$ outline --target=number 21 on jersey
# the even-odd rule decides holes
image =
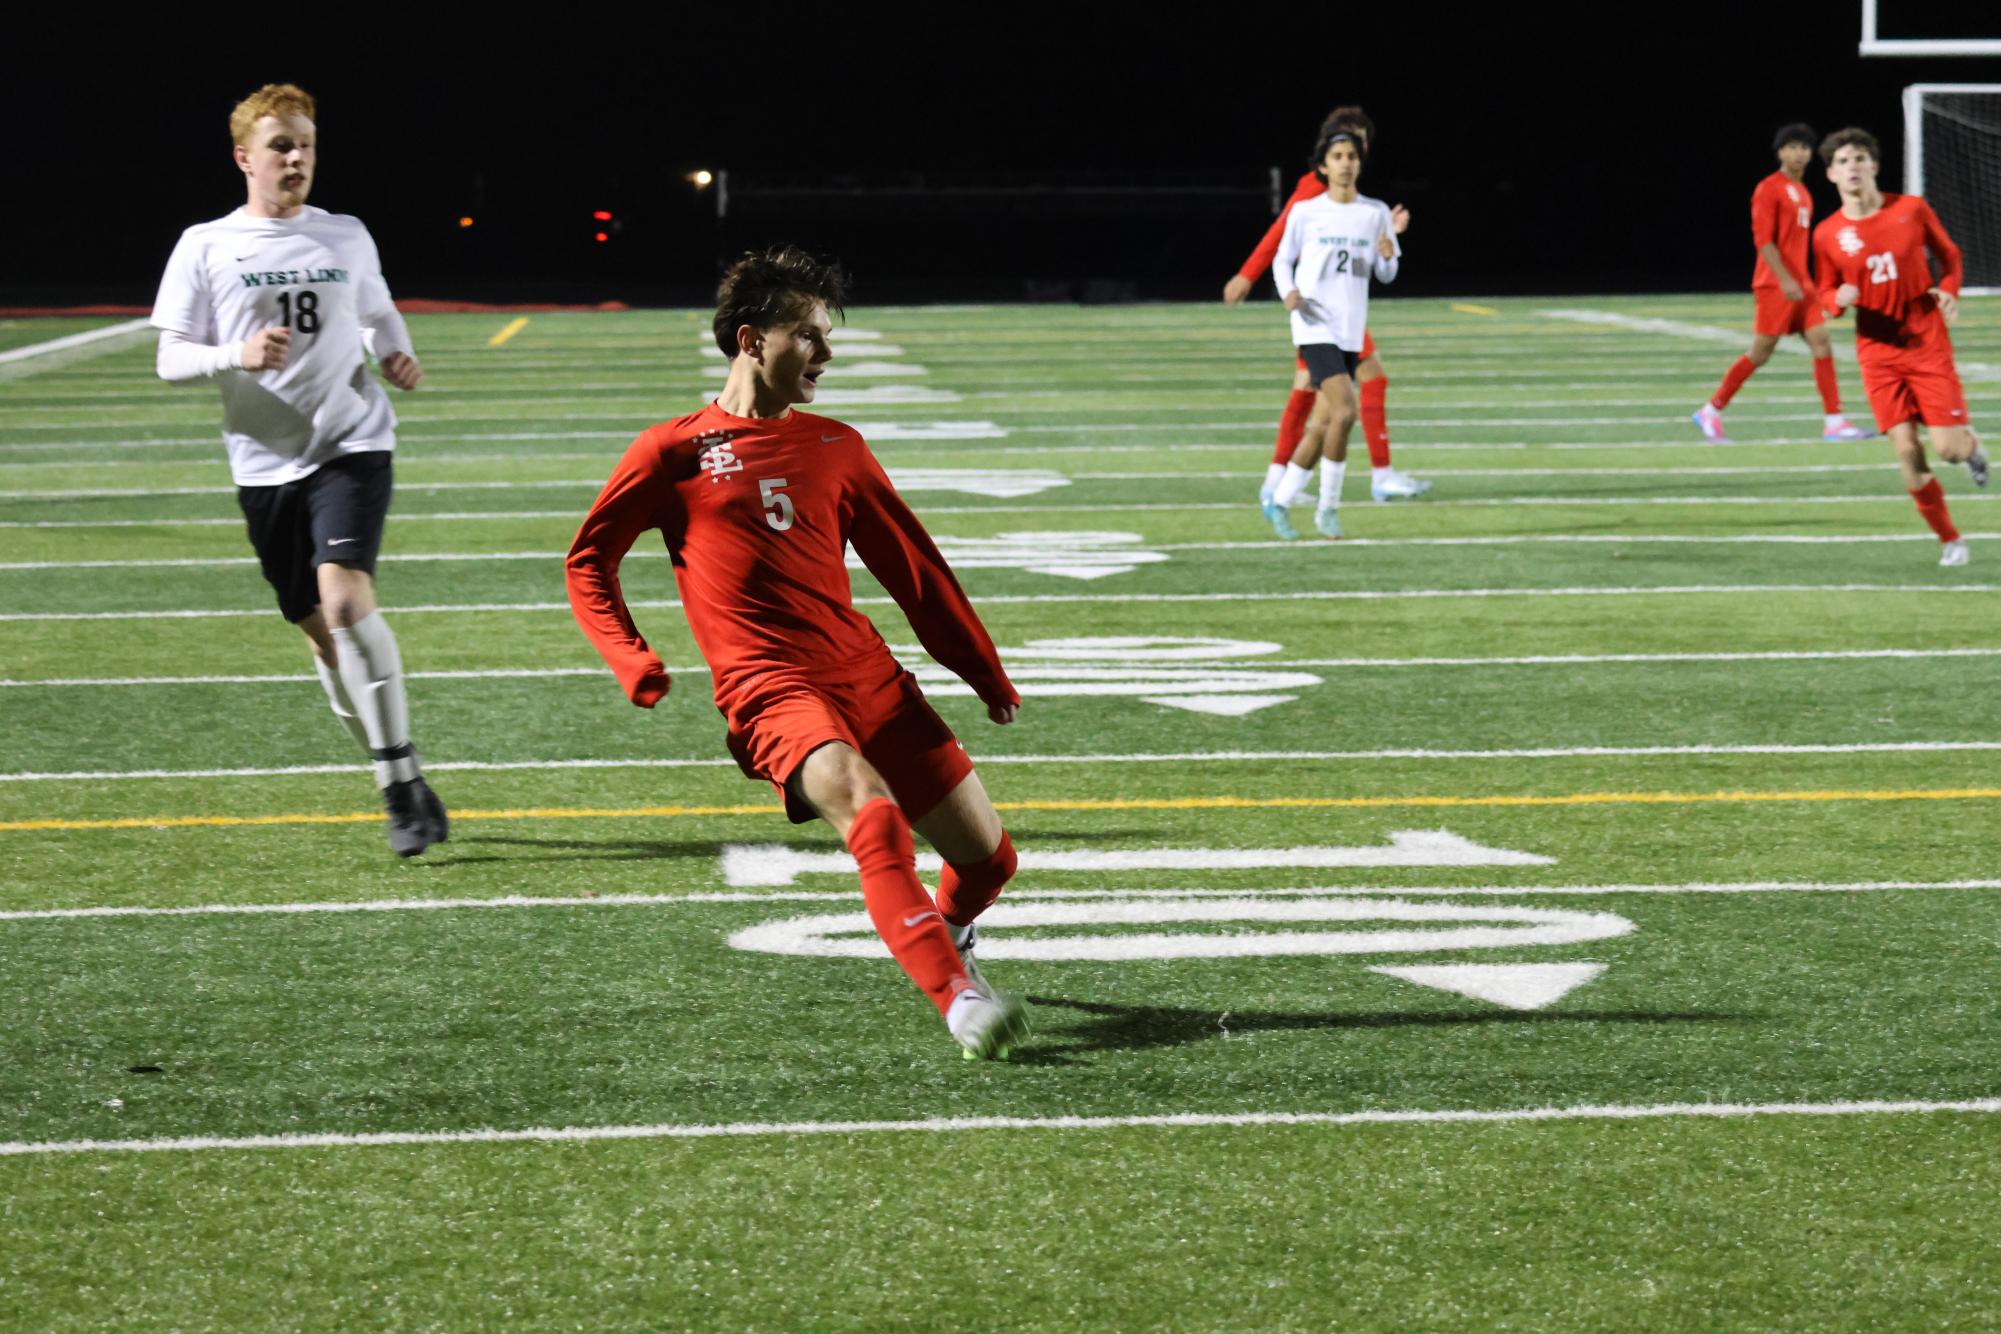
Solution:
[[[1894,254],[1886,252],[1878,254],[1866,256],[1865,261],[1870,271],[1872,285],[1884,284],[1894,281],[1899,277]]]

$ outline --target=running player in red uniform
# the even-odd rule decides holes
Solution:
[[[727,722],[727,746],[746,775],[773,783],[794,823],[822,817],[841,834],[857,860],[867,912],[899,964],[934,1002],[968,1057],[1002,1057],[1027,1031],[1023,1003],[991,990],[973,961],[974,923],[1016,869],[1015,851],[963,748],[852,600],[844,553],[849,544],[899,605],[928,652],[973,687],[994,723],[1012,723],[1020,703],[991,640],[947,564],[855,429],[792,408],[815,397],[817,381],[831,357],[829,310],[841,311],[845,276],[795,250],[779,249],[742,259],[723,276],[712,329],[731,366],[720,396],[701,411],[647,429],[629,448],[578,531],[565,573],[573,613],[634,704],[650,709],[669,691],[669,674],[637,629],[619,590],[619,564],[640,533],[659,528],[669,551],[689,626],[712,673],[715,701]],[[947,862],[935,902],[915,876],[913,825]]]
[[[1838,381],[1821,309],[1811,293],[1807,263],[1813,204],[1803,179],[1818,139],[1811,126],[1795,122],[1779,129],[1772,144],[1781,168],[1762,180],[1755,189],[1751,201],[1752,239],[1758,255],[1752,285],[1756,306],[1753,337],[1749,351],[1732,364],[1715,394],[1692,415],[1707,440],[1727,444],[1721,413],[1745,381],[1768,361],[1783,335],[1800,334],[1812,353],[1814,376],[1825,414],[1823,438],[1832,441],[1864,439],[1869,433],[1849,423],[1841,413]]]
[[[1828,136],[1818,150],[1843,201],[1840,211],[1819,223],[1813,234],[1820,302],[1832,318],[1855,309],[1857,346],[1864,387],[1879,429],[1891,437],[1906,485],[1923,517],[1943,544],[1941,566],[1967,565],[1969,553],[1950,517],[1940,483],[1930,472],[1917,427],[1922,419],[1942,459],[1966,465],[1976,486],[1988,484],[1989,461],[1970,425],[1947,326],[1956,320],[1962,273],[1962,255],[1924,199],[1914,195],[1883,194],[1876,185],[1880,159],[1877,140],[1866,131],[1850,127]],[[1935,282],[1931,262],[1940,268]]]
[[[1372,464],[1371,493],[1378,502],[1420,495],[1432,488],[1430,482],[1414,478],[1393,468],[1386,419],[1387,373],[1372,338],[1365,329],[1362,356],[1356,371],[1360,416]],[[1261,506],[1269,501],[1304,435],[1319,398],[1302,357],[1297,362],[1291,393],[1281,416],[1274,452],[1259,498]],[[1224,288],[1224,303],[1237,305],[1247,297],[1258,277],[1269,272],[1294,206],[1326,193],[1326,182],[1311,170],[1301,177],[1290,199],[1253,252]],[[1376,133],[1373,121],[1360,107],[1342,106],[1329,113],[1321,126],[1321,138],[1339,127],[1359,134],[1365,157]],[[1409,226],[1409,211],[1399,204],[1392,209],[1394,231],[1400,236]]]

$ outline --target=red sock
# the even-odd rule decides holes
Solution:
[[[864,805],[848,831],[847,843],[857,862],[867,912],[897,962],[943,1013],[960,990],[970,985],[938,909],[915,875],[913,837],[900,809],[889,798],[879,798]]]
[[[942,874],[937,902],[946,921],[956,925],[964,925],[973,921],[993,903],[1017,869],[1017,856],[1008,833],[1003,829],[997,849],[984,860],[967,864],[947,863]]]
[[[1283,464],[1290,461],[1300,442],[1317,395],[1312,389],[1294,389],[1290,394],[1280,420],[1272,463]]]
[[[1382,468],[1390,465],[1390,444],[1386,420],[1387,376],[1380,376],[1361,385],[1359,391],[1361,421],[1372,467]]]
[[[1814,359],[1813,372],[1825,413],[1831,415],[1840,413],[1840,395],[1833,357]]]
[[[1740,356],[1728,370],[1717,392],[1711,399],[1711,404],[1718,412],[1724,409],[1742,385],[1758,369],[1748,356]]]
[[[1943,544],[1959,540],[1960,534],[1951,519],[1941,485],[1936,477],[1931,477],[1922,488],[1910,492],[1921,515]]]

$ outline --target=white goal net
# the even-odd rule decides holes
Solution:
[[[2001,84],[1917,84],[1904,89],[1905,148],[1904,191],[1925,197],[1964,254],[1966,288],[2001,292]]]

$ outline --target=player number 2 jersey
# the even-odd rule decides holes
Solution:
[[[1370,277],[1386,283],[1394,280],[1401,260],[1389,208],[1381,201],[1364,195],[1344,204],[1326,195],[1293,205],[1272,268],[1279,298],[1296,289],[1303,299],[1290,314],[1294,345],[1330,344],[1351,352],[1361,352],[1366,328]],[[1377,240],[1388,235],[1396,252],[1389,259],[1378,255]]]
[[[151,316],[152,325],[216,347],[240,344],[267,327],[279,326],[292,331],[287,364],[281,372],[226,370],[218,377],[224,404],[224,433],[234,479],[238,485],[275,485],[303,478],[340,453],[393,449],[395,417],[383,387],[366,371],[363,329],[374,330],[377,357],[410,348],[383,276],[376,246],[360,220],[309,206],[290,219],[259,218],[242,211],[186,229],[171,255]]]

